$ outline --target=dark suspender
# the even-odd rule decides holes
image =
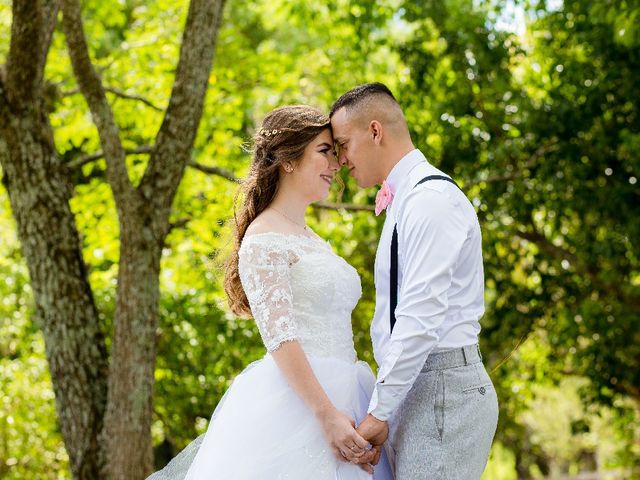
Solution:
[[[392,332],[396,321],[395,311],[398,301],[398,245],[397,222],[394,226],[393,234],[391,243],[390,270],[390,333]],[[434,180],[442,180],[450,182],[457,186],[456,182],[448,177],[440,175],[430,175],[420,180],[413,188],[427,181]]]

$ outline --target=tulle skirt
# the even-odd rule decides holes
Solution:
[[[201,480],[253,480],[257,479],[274,480],[371,480],[371,476],[355,465],[336,459],[314,415],[289,385],[270,355],[248,366],[234,381],[214,412],[208,429],[202,440],[191,445],[163,470],[153,475],[152,480],[172,479]],[[348,362],[334,358],[308,356],[309,361],[316,376],[334,405],[359,423],[365,416],[375,379],[368,365],[363,362]],[[384,452],[380,462],[375,468],[373,480],[393,480],[386,456]]]

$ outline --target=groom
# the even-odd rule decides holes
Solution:
[[[440,479],[467,480],[479,479],[485,467],[497,423],[498,409],[496,393],[484,366],[478,345],[479,321],[484,311],[484,286],[480,228],[474,208],[452,179],[429,163],[412,142],[402,110],[389,89],[379,82],[357,86],[340,97],[331,108],[331,123],[341,165],[345,166],[361,188],[383,184],[376,200],[376,214],[387,211],[375,261],[376,306],[371,328],[374,353],[379,369],[367,416],[358,427],[358,432],[373,445],[380,445],[389,437],[397,480]]]

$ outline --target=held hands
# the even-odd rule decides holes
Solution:
[[[320,422],[325,435],[329,442],[336,458],[342,461],[348,461],[359,464],[361,468],[371,474],[373,473],[373,468],[365,458],[374,458],[373,449],[369,449],[369,443],[355,430],[355,421],[336,409],[334,408],[320,416]]]
[[[386,441],[389,431],[387,422],[379,420],[370,414],[368,414],[360,425],[358,426],[357,431],[361,436],[372,445],[372,448],[353,461],[360,464],[367,464],[376,465],[379,461],[381,453],[382,444]]]
[[[389,431],[387,422],[379,420],[369,413],[358,427],[357,431],[362,437],[373,445],[376,446],[382,445],[387,439]]]

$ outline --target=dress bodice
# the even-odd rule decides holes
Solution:
[[[351,322],[351,314],[361,295],[360,279],[355,269],[335,253],[327,242],[305,235],[274,233],[251,234],[244,238],[239,251],[239,272],[241,281],[263,341],[269,352],[276,350],[284,341],[297,340],[308,355],[336,357],[350,361],[356,361]]]

